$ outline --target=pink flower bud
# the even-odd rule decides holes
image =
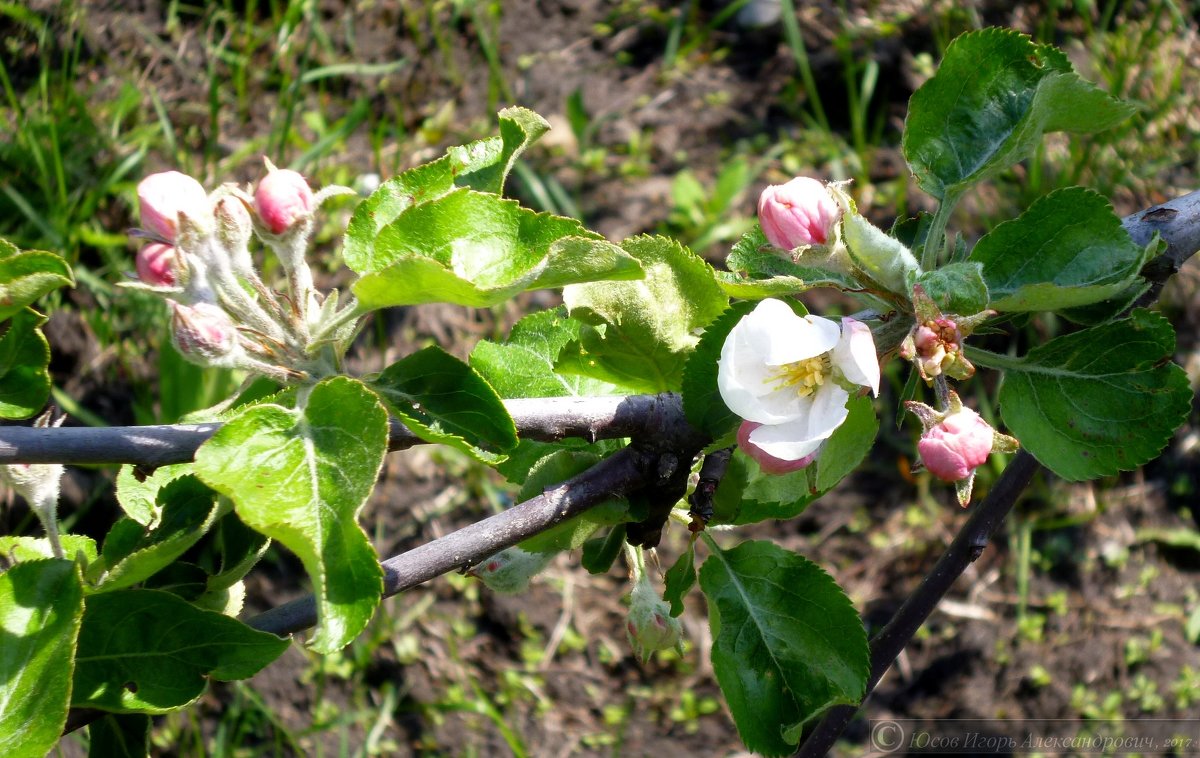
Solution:
[[[994,440],[994,430],[973,410],[963,407],[958,410],[948,414],[938,423],[925,432],[918,444],[918,449],[925,467],[936,476],[945,481],[951,482],[967,479],[976,468],[984,463],[992,452]]]
[[[178,229],[179,213],[199,219],[209,212],[207,193],[199,182],[191,177],[176,171],[156,173],[146,177],[138,184],[138,192],[142,227],[167,241],[174,242]]]
[[[217,203],[214,214],[217,222],[217,235],[220,240],[232,257],[235,251],[244,250],[249,241],[253,228],[253,224],[249,212],[241,199],[231,196],[226,196]]]
[[[138,277],[143,283],[155,286],[169,287],[176,283],[176,277],[175,273],[177,250],[172,245],[155,242],[143,246],[136,255],[135,265]]]
[[[260,182],[255,193],[255,202],[259,215],[270,230],[275,234],[282,234],[296,223],[311,214],[314,203],[314,196],[311,189],[301,174],[287,169],[273,170]]]
[[[221,360],[234,354],[237,348],[237,330],[229,316],[218,306],[202,302],[190,306],[172,302],[174,311],[172,323],[172,335],[174,343],[184,357],[202,365],[221,365]]]
[[[627,619],[626,628],[628,640],[636,656],[643,662],[647,660],[653,652],[681,645],[682,628],[679,620],[670,615],[670,606],[660,598],[650,582],[644,577],[636,583],[631,595],[631,603]]]
[[[739,427],[737,437],[738,445],[741,451],[757,462],[764,473],[774,475],[780,475],[790,473],[804,468],[811,464],[819,454],[815,452],[796,460],[786,460],[771,455],[755,444],[750,439],[751,433],[763,424],[748,421],[744,421]]]
[[[759,220],[765,236],[775,247],[789,251],[801,246],[826,244],[841,213],[841,209],[825,185],[814,179],[806,177],[798,177],[782,185],[773,185],[764,190],[759,200],[758,209]]]

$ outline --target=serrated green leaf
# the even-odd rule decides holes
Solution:
[[[478,141],[465,146],[450,148],[445,156],[427,164],[413,168],[385,182],[368,198],[357,207],[348,226],[342,254],[348,267],[361,274],[377,271],[384,267],[375,258],[375,241],[377,234],[413,205],[437,199],[460,187],[469,187],[495,193],[501,192],[504,179],[518,156],[549,127],[535,112],[514,106],[499,112],[501,136]]]
[[[103,541],[101,552],[102,562],[91,566],[86,578],[90,581],[98,581],[106,566],[114,565],[135,550],[145,532],[144,527],[131,519],[122,517],[117,520],[110,528]]]
[[[88,754],[89,758],[143,758],[149,755],[151,718],[144,714],[107,714],[88,726],[88,735],[89,741]]]
[[[68,560],[42,560],[20,563],[0,575],[0,627],[3,631],[3,643],[0,647],[0,755],[16,758],[40,758],[48,753],[61,736],[69,705],[77,636],[83,611],[82,588],[77,565]]]
[[[716,281],[712,269],[703,260],[672,239],[644,236],[626,240],[621,247],[639,261],[646,274],[643,280],[572,285],[564,289],[564,301],[571,316],[584,323],[579,339],[564,347],[556,364],[559,371],[593,377],[637,391],[658,392],[677,390],[681,384],[685,360],[698,341],[693,331],[713,321],[729,303]]]
[[[467,364],[436,346],[430,346],[395,362],[377,377],[369,381],[369,385],[380,397],[392,413],[417,435],[429,442],[451,445],[486,463],[497,463],[505,457],[495,452],[513,449],[518,441],[515,426],[501,399],[486,381]]]
[[[986,309],[989,303],[989,291],[982,272],[982,264],[974,261],[947,264],[935,270],[920,274],[917,278],[917,283],[923,287],[926,293],[938,306],[943,313],[959,315],[974,315]]]
[[[42,251],[18,251],[11,245],[7,245],[7,254],[0,256],[0,321],[11,317],[47,293],[62,286],[74,286],[74,281],[70,267],[63,258],[53,253]]]
[[[1193,399],[1185,371],[1170,361],[1175,343],[1173,328],[1163,316],[1138,309],[1128,318],[1050,340],[1031,349],[1023,359],[1007,359],[972,350],[969,356],[979,356],[981,365],[1005,369],[999,397],[1002,418],[1015,437],[1038,461],[1066,480],[1081,481],[1136,468],[1157,456],[1186,417]]]
[[[382,596],[382,572],[375,552],[356,518],[372,491],[387,448],[388,416],[375,394],[358,381],[338,376],[315,385],[295,411],[271,404],[250,406],[229,421],[196,452],[196,472],[207,484],[233,500],[239,517],[248,525],[283,544],[301,559],[313,582],[320,625],[309,646],[320,652],[334,652],[349,643],[368,623]]]
[[[209,678],[225,681],[248,678],[278,657],[289,646],[289,640],[252,629],[241,622],[215,612],[200,609],[170,593],[157,590],[129,589],[88,596],[79,635],[71,705],[124,713],[164,713],[189,704],[201,695]]]
[[[623,498],[611,498],[586,511],[520,543],[518,547],[530,553],[555,553],[560,551],[578,549],[600,526],[620,524],[629,519],[629,503]],[[555,486],[601,462],[602,457],[593,453],[564,450],[559,450],[545,457],[534,466],[517,495],[517,501],[522,502],[541,494],[545,489]]]
[[[151,473],[147,474],[130,465],[123,465],[118,474],[116,484],[116,493],[118,502],[127,516],[143,526],[149,526],[159,518],[160,512],[158,498],[160,490],[171,482],[193,472],[193,465],[189,462],[158,467]]]
[[[126,588],[143,581],[170,565],[209,531],[219,514],[215,493],[191,474],[169,483],[159,491],[157,501],[162,517],[154,528],[140,535],[136,543],[123,551],[120,559],[107,564],[107,571],[97,584],[96,591],[111,591]],[[109,558],[106,544],[106,564]]]
[[[705,560],[699,575],[701,588],[708,600],[713,642],[711,657],[715,673],[742,740],[751,751],[772,756],[794,752],[797,728],[835,704],[857,704],[863,696],[871,664],[865,631],[852,604],[837,583],[817,565],[768,541],[747,541],[729,550],[720,550],[710,538],[711,555]]]
[[[414,206],[380,231],[374,245],[375,272],[366,274],[352,286],[363,310],[431,302],[448,302],[481,308],[498,304],[525,290],[559,287],[574,282],[638,278],[642,275],[636,261],[616,246],[587,231],[578,221],[522,208],[515,201],[462,188],[435,200]]]
[[[1158,249],[1156,244],[1144,248],[1134,243],[1104,197],[1079,186],[1054,192],[1040,199],[1019,217],[999,225],[977,243],[970,256],[971,261],[981,263],[994,308],[1002,312],[1056,310],[1087,305],[1114,297],[1134,284],[1149,255]]]
[[[48,539],[25,536],[0,535],[0,557],[10,563],[34,561],[56,557]],[[95,541],[87,536],[68,534],[61,534],[59,538],[65,558],[81,562],[86,566],[96,561],[98,554]]]
[[[670,604],[670,615],[678,618],[684,611],[684,599],[697,581],[697,574],[694,564],[694,543],[690,542],[687,548],[666,573],[664,580],[664,601]]]
[[[1065,56],[1052,46],[1035,44],[1028,36],[1009,30],[990,28],[961,35],[950,44],[936,74],[911,96],[902,143],[903,151],[920,185],[927,193],[951,203],[969,186],[1028,157],[1048,131],[1090,133],[1110,128],[1132,115],[1135,108],[1112,97],[1078,76]]]
[[[744,299],[760,299],[795,293],[818,287],[831,287],[854,292],[863,288],[844,272],[822,267],[820,257],[811,252],[796,260],[771,248],[758,225],[735,242],[726,261],[730,273],[718,272],[718,282],[728,296]]]
[[[581,564],[589,573],[597,575],[607,573],[611,568],[617,557],[621,553],[626,537],[626,524],[617,524],[603,537],[589,539],[584,543],[581,558]]]
[[[49,344],[39,328],[47,320],[44,316],[29,308],[22,308],[14,311],[12,320],[0,341],[0,417],[12,419],[26,418],[38,412],[45,404],[50,392],[51,380],[48,371],[50,356]]]
[[[685,363],[682,384],[682,398],[685,415],[691,424],[713,438],[721,437],[740,423],[740,418],[728,409],[721,397],[717,384],[718,362],[725,341],[735,325],[756,306],[756,302],[735,302],[706,328],[695,348]]]
[[[714,496],[714,517],[711,523],[743,525],[771,519],[790,519],[799,515],[813,502],[835,486],[861,463],[870,451],[878,429],[878,421],[871,398],[854,396],[847,403],[849,413],[846,420],[825,443],[815,464],[815,479],[812,471],[805,469],[781,475],[763,474],[757,463],[739,450],[735,451],[728,468]]]
[[[548,397],[602,395],[620,394],[618,386],[579,375],[562,375],[554,371],[554,363],[562,347],[579,337],[581,323],[566,316],[565,308],[560,307],[526,316],[514,325],[506,342],[479,341],[470,356],[470,364],[495,390],[503,398]]]

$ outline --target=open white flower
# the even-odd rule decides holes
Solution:
[[[785,302],[766,298],[734,327],[724,343],[718,366],[718,388],[727,407],[745,420],[757,424],[747,438],[752,447],[774,458],[792,462],[811,456],[847,418],[846,402],[857,387],[869,387],[875,395],[879,390],[880,370],[871,332],[865,324],[845,317],[841,323],[815,316],[798,316]]]

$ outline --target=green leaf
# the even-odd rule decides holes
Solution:
[[[504,459],[493,450],[509,450],[517,446],[516,428],[501,399],[486,381],[467,364],[436,346],[430,346],[395,362],[377,377],[369,381],[369,386],[377,393],[393,414],[418,436],[429,442],[451,445],[486,463],[494,463]]]
[[[728,409],[721,397],[717,384],[718,362],[725,341],[735,325],[745,316],[753,310],[757,303],[748,301],[734,303],[714,321],[707,326],[696,347],[685,363],[682,384],[682,398],[685,415],[690,423],[714,439],[722,436],[739,425],[741,419]]]
[[[88,754],[89,758],[142,758],[149,755],[151,718],[144,714],[107,714],[88,726],[89,745]]]
[[[170,593],[156,590],[132,589],[88,596],[77,651],[71,706],[96,708],[121,713],[164,713],[188,705],[201,695],[209,677],[224,681],[248,678],[278,657],[289,646],[289,640],[252,629],[241,622],[218,613],[200,609]]]
[[[667,572],[664,578],[664,594],[663,599],[671,605],[670,615],[678,618],[684,611],[684,599],[697,581],[697,574],[694,564],[695,551],[693,542],[689,542],[687,549],[680,556]]]
[[[763,474],[757,463],[739,450],[735,451],[726,473],[715,494],[713,523],[743,525],[771,519],[790,519],[799,515],[813,502],[835,486],[861,463],[870,451],[878,429],[878,421],[871,398],[855,397],[848,400],[849,413],[846,420],[825,443],[816,462],[815,481],[811,467],[782,475]]]
[[[1054,192],[1040,199],[1018,218],[1000,224],[978,242],[971,254],[971,260],[982,264],[993,307],[1001,311],[1027,311],[1056,310],[1087,305],[1115,297],[1135,284],[1142,266],[1158,248],[1157,243],[1143,247],[1134,243],[1105,198],[1080,186]]]
[[[537,113],[515,107],[500,111],[501,136],[478,141],[465,146],[450,148],[445,156],[430,163],[408,170],[384,183],[366,200],[357,207],[348,226],[342,255],[348,267],[361,274],[377,271],[384,267],[375,258],[375,241],[379,231],[390,224],[413,205],[437,199],[460,187],[471,187],[479,190],[500,193],[504,179],[518,156],[550,127]]]
[[[1186,417],[1193,399],[1185,371],[1170,361],[1175,343],[1173,328],[1163,316],[1138,309],[1128,318],[1050,340],[1031,349],[1023,359],[1011,359],[972,350],[969,356],[979,356],[982,365],[1005,370],[999,401],[1003,420],[1022,445],[1040,462],[1066,480],[1081,481],[1136,468],[1157,456]]]
[[[554,362],[563,347],[580,336],[581,323],[566,316],[565,308],[556,308],[524,317],[514,325],[506,342],[496,343],[484,340],[477,343],[470,356],[470,365],[504,398],[579,396],[619,394],[619,388],[609,383],[577,375],[563,375],[554,371]]]
[[[349,643],[368,623],[382,596],[382,571],[375,552],[356,518],[372,491],[387,448],[388,416],[377,397],[357,380],[337,376],[315,385],[296,411],[269,404],[250,406],[228,422],[196,452],[196,471],[207,484],[233,500],[239,517],[248,525],[281,543],[299,557],[312,579],[320,624],[309,645],[318,652],[334,652]]]
[[[161,519],[155,527],[141,535],[135,544],[123,550],[120,559],[108,565],[107,572],[97,584],[97,591],[109,591],[126,588],[143,581],[170,565],[209,531],[219,514],[215,493],[193,476],[189,475],[171,482],[160,490],[157,500],[161,510]],[[105,547],[106,563],[109,556],[107,541]]]
[[[15,536],[5,535],[0,537],[0,557],[10,563],[35,561],[56,557],[47,538],[38,538],[26,536]],[[95,541],[87,536],[68,534],[60,534],[60,543],[66,558],[81,561],[85,566],[96,561],[98,555]]]
[[[989,291],[982,272],[982,265],[977,261],[947,264],[933,271],[925,272],[916,277],[918,282],[943,313],[959,315],[974,315],[986,309],[989,303]]]
[[[49,344],[39,328],[46,321],[46,317],[29,308],[23,308],[16,311],[10,324],[0,341],[0,417],[13,419],[29,417],[38,412],[45,404],[50,392],[51,380],[48,371],[50,356]]]
[[[586,511],[520,543],[518,547],[528,552],[555,553],[560,551],[578,549],[601,526],[618,524],[628,520],[629,506],[625,498],[611,498]],[[602,457],[593,453],[559,450],[545,457],[534,466],[517,495],[517,501],[522,502],[540,494],[546,489],[555,486],[601,462]]]
[[[75,563],[67,560],[42,560],[20,563],[0,575],[0,626],[3,642],[0,646],[0,755],[16,758],[40,758],[50,751],[61,736],[69,705],[76,644],[83,608],[81,579]]]
[[[0,239],[0,311],[0,321],[11,317],[47,293],[62,286],[74,286],[74,281],[70,267],[63,258],[53,253],[42,251],[22,251]]]
[[[1009,30],[990,28],[961,35],[949,45],[937,73],[911,96],[902,143],[903,151],[920,186],[928,193],[952,205],[965,188],[1030,156],[1046,132],[1061,131],[1089,133],[1108,129],[1132,115],[1134,107],[1113,98],[1077,75],[1065,55],[1050,45],[1035,44],[1028,36]]]
[[[795,293],[818,287],[831,287],[849,291],[857,291],[863,288],[843,271],[822,267],[823,258],[811,252],[794,261],[789,254],[773,250],[758,225],[735,243],[726,261],[729,272],[718,272],[718,282],[728,296],[743,299],[759,299]]]
[[[467,169],[456,178],[456,184],[487,192],[498,194],[502,192],[505,180],[517,159],[527,147],[537,140],[551,128],[549,123],[534,111],[519,107],[509,107],[499,111],[500,137],[481,141],[469,146],[450,148],[449,154],[461,153],[464,157],[462,163]]]
[[[597,575],[607,573],[610,569],[623,548],[626,536],[626,524],[619,524],[613,527],[603,538],[593,538],[586,541],[583,546],[581,564],[589,573]]]
[[[805,558],[766,541],[747,541],[729,550],[722,550],[710,539],[706,540],[713,551],[700,569],[700,585],[707,598],[713,639],[712,665],[741,737],[749,750],[771,756],[794,752],[798,728],[834,704],[857,704],[864,695],[870,664],[866,633],[849,598],[827,573]]]
[[[190,462],[157,467],[152,473],[148,474],[131,465],[122,466],[117,477],[116,490],[118,502],[127,516],[142,525],[149,526],[159,518],[160,506],[158,502],[159,492],[168,484],[193,472],[193,466]]]
[[[659,392],[678,390],[682,382],[683,366],[698,340],[693,331],[712,322],[725,308],[728,302],[707,263],[672,239],[644,236],[626,240],[621,247],[640,262],[646,277],[639,281],[580,284],[564,288],[564,301],[571,316],[584,324],[579,340],[564,346],[557,363],[559,371],[601,379],[636,391]]]
[[[379,232],[375,242],[374,258],[375,272],[366,274],[352,286],[363,310],[431,302],[445,302],[485,308],[504,302],[519,292],[599,280],[640,278],[641,272],[636,261],[616,246],[587,231],[578,221],[521,208],[515,201],[461,188],[433,201],[414,206]]]

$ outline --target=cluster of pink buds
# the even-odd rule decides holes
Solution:
[[[944,315],[920,285],[915,285],[913,293],[913,302],[916,314],[916,324],[902,343],[899,352],[901,358],[912,361],[923,379],[929,383],[942,374],[961,381],[974,375],[975,369],[963,353],[963,341],[985,320],[995,313],[989,310],[969,316]]]
[[[345,338],[352,332],[356,315],[353,302],[336,309],[336,291],[327,298],[316,290],[305,256],[316,210],[327,197],[354,192],[344,187],[329,187],[315,195],[299,172],[276,168],[267,161],[268,172],[253,194],[229,183],[208,194],[196,179],[174,170],[146,176],[138,186],[141,227],[134,235],[146,241],[135,257],[138,283],[126,283],[162,295],[172,304],[172,340],[185,358],[201,365],[246,369],[286,383],[301,382],[333,373],[336,358],[321,347]],[[287,280],[284,294],[264,284],[254,264],[250,245],[256,238],[279,258]]]
[[[920,419],[924,430],[918,445],[922,463],[926,469],[943,481],[955,483],[959,502],[964,507],[969,503],[976,469],[984,463],[993,452],[1012,453],[1019,448],[1018,440],[996,431],[973,410],[964,406],[956,392],[950,391],[948,395],[948,407],[946,411],[940,411],[917,401],[906,401],[905,407]]]

